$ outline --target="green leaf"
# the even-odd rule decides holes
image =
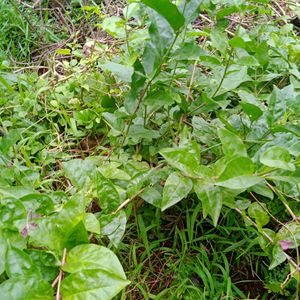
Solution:
[[[102,26],[103,30],[110,34],[112,36],[118,38],[124,38],[126,37],[126,33],[124,24],[124,20],[119,17],[115,16],[113,16],[111,17],[105,18],[102,23]]]
[[[112,182],[112,181],[106,178],[99,172],[97,172],[96,179],[96,185],[97,183],[96,191],[99,202],[101,209],[105,212],[112,212],[117,209],[120,204],[120,196],[116,188]]]
[[[184,43],[180,48],[175,51],[172,57],[173,59],[178,60],[196,60],[200,58],[198,57],[205,55],[205,51],[196,44],[194,43]]]
[[[204,219],[208,215],[212,218],[214,226],[217,226],[217,224],[221,210],[223,202],[223,197],[222,192],[219,187],[215,187],[211,184],[198,180],[194,182],[194,186],[193,186],[199,200],[201,200],[203,209],[203,215]]]
[[[287,257],[283,250],[282,251],[282,247],[278,244],[279,245],[275,245],[272,252],[272,259],[271,263],[269,267],[269,270],[271,270],[273,269],[282,263],[287,259]]]
[[[247,66],[233,65],[231,65],[228,69],[227,71],[224,79],[219,90],[215,96],[218,96],[235,89],[240,86],[243,82],[252,81],[251,77],[248,76],[247,70]],[[223,77],[223,72],[221,72],[221,76]]]
[[[246,189],[260,183],[264,181],[263,178],[255,176],[247,175],[244,175],[240,176],[234,177],[224,181],[219,181],[215,183],[215,185],[224,187],[230,189]]]
[[[75,159],[65,162],[63,162],[63,166],[66,177],[67,177],[71,180],[72,184],[78,188],[78,190],[87,189],[90,183],[91,179],[90,177],[93,172],[95,172],[96,168],[95,164],[95,160],[91,159],[87,159],[83,160],[79,159]]]
[[[43,280],[39,279],[35,276],[32,277],[28,276],[22,276],[18,277],[12,278],[3,282],[0,286],[0,291],[1,299],[10,300],[53,300],[54,296],[53,290],[50,284]]]
[[[185,23],[188,24],[195,20],[198,17],[200,9],[200,4],[204,1],[202,0],[182,0],[179,7],[179,10],[184,17],[185,19]]]
[[[63,281],[61,287],[61,292],[63,300],[87,300],[85,299],[94,300],[100,299],[103,300],[108,300],[112,299],[125,287],[129,284],[129,281],[123,279],[115,276],[114,274],[103,271],[103,270],[94,269],[92,270],[83,270],[79,272],[74,273],[66,277]]]
[[[160,135],[158,131],[152,129],[148,129],[143,126],[145,125],[139,124],[135,124],[131,126],[129,132],[128,131],[128,136],[136,143],[140,142],[142,139],[149,140],[155,139],[159,137]]]
[[[221,174],[218,179],[218,181],[224,181],[231,178],[243,175],[248,175],[253,174],[254,170],[254,165],[252,161],[247,157],[238,157],[231,159],[227,164],[224,170]]]
[[[158,106],[162,106],[166,105],[168,106],[172,105],[175,101],[174,97],[171,92],[163,90],[156,90],[158,91],[150,92],[144,100],[143,102],[145,105]]]
[[[19,231],[15,230],[12,228],[0,228],[0,274],[1,274],[5,271],[6,257],[6,250],[9,242],[11,246],[13,246],[18,249],[20,251],[26,247],[26,241],[19,232]]]
[[[248,209],[248,213],[251,218],[254,218],[259,230],[262,230],[262,227],[269,223],[270,219],[265,207],[265,209],[261,206],[265,204],[260,204],[256,202],[255,202],[251,204]]]
[[[160,67],[163,62],[164,58],[170,47],[174,41],[175,37],[173,30],[167,21],[157,13],[153,11],[154,12],[150,14],[151,24],[149,28],[150,41],[146,44],[142,58],[143,68],[150,79],[158,72],[160,72]]]
[[[169,165],[170,165],[174,168],[179,170],[188,175],[199,175],[200,159],[200,154],[199,147],[196,142],[192,142],[189,147],[171,148],[167,148],[160,150],[160,154],[165,158]]]
[[[162,194],[158,190],[153,187],[147,187],[144,191],[140,196],[143,200],[150,204],[155,206],[156,207],[160,208],[161,204]]]
[[[29,255],[22,251],[14,247],[9,245],[6,252],[5,269],[8,276],[10,278],[19,276],[30,275],[30,274],[38,276],[38,274],[36,274],[37,270],[33,264],[33,263]]]
[[[99,66],[105,71],[108,71],[112,73],[114,75],[121,80],[125,82],[131,82],[131,79],[134,71],[133,67],[131,67],[125,66],[117,63],[111,62],[106,63]]]
[[[213,31],[211,33],[210,37],[212,45],[223,54],[227,54],[226,53],[228,50],[228,39],[227,35],[224,31],[224,30],[217,27],[215,27]]]
[[[241,102],[240,104],[243,109],[243,110],[249,117],[252,122],[253,122],[260,118],[263,114],[262,110],[257,106],[253,104],[244,102]]]
[[[100,234],[100,225],[98,220],[93,213],[87,213],[85,217],[85,226],[86,230],[93,233]]]
[[[166,19],[173,29],[175,31],[179,30],[184,24],[185,20],[183,16],[179,11],[176,5],[172,4],[169,0],[159,0],[161,1],[153,0],[141,0],[141,2],[142,2],[153,9],[158,13],[164,17]]]
[[[101,235],[106,235],[114,246],[117,247],[119,244],[125,232],[127,219],[126,214],[126,213],[122,210],[115,214],[107,215],[101,214],[99,219],[101,231]]]
[[[246,148],[242,141],[238,136],[224,128],[219,128],[218,131],[218,135],[221,141],[224,155],[228,157],[243,156],[247,157],[247,153]]]
[[[286,170],[293,171],[295,170],[295,167],[293,163],[291,163],[291,158],[290,154],[288,150],[282,147],[278,146],[273,146],[265,151],[260,157],[260,162],[265,165],[269,167],[284,169]]]
[[[78,223],[65,233],[64,246],[64,247],[68,249],[68,250],[71,249],[75,246],[81,244],[85,244],[89,243],[88,234],[82,221],[81,221]]]
[[[29,241],[31,245],[38,247],[45,247],[49,249],[58,251],[60,254],[64,247],[66,233],[81,221],[84,221],[86,204],[82,193],[77,193],[65,204],[59,213],[40,219],[36,219],[37,228],[36,228],[29,232],[30,237]]]
[[[177,203],[188,195],[192,188],[192,183],[191,179],[185,177],[175,172],[170,174],[165,183],[165,185],[163,191],[163,196],[161,206],[161,210],[165,210],[173,205]]]
[[[270,199],[273,200],[274,196],[274,195],[271,189],[266,186],[266,183],[262,182],[252,187],[251,190],[257,194],[261,195]]]
[[[293,94],[293,86],[290,85],[281,90],[279,89],[278,89],[275,85],[273,91],[269,100],[268,107],[268,111],[267,118],[268,124],[271,128],[273,126],[275,122],[282,118],[287,109],[286,105],[286,101],[291,97],[293,97],[294,96],[289,94]]]
[[[124,106],[126,110],[129,114],[133,113],[135,109],[137,104],[137,100],[140,92],[144,86],[146,79],[145,71],[143,66],[141,62],[137,59],[134,64],[133,66],[134,68],[134,72],[131,79],[131,87],[130,91],[126,94],[124,102]]]
[[[11,129],[0,141],[0,153],[2,152],[3,154],[8,155],[10,147],[11,147],[21,139],[21,130],[19,129]]]
[[[85,270],[95,270],[93,269],[101,270],[112,275],[117,278],[121,279],[126,280],[126,276],[120,263],[116,255],[112,251],[105,247],[93,244],[88,244],[84,245],[79,245],[70,250],[67,257],[67,263],[63,266],[63,270],[69,273],[74,273],[79,272]]]
[[[300,224],[295,221],[296,222],[291,222],[287,224],[280,229],[276,235],[276,238],[278,242],[283,241],[288,242],[288,247],[289,249],[293,249],[297,248],[300,244]]]

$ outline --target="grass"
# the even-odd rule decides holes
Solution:
[[[146,206],[141,207],[129,224],[119,251],[119,256],[125,269],[128,270],[128,278],[133,282],[124,293],[123,297],[127,299],[251,299],[259,295],[262,299],[266,299],[268,292],[260,278],[261,267],[265,260],[265,267],[267,271],[267,260],[257,246],[257,241],[249,236],[249,230],[242,227],[242,221],[237,223],[238,216],[231,213],[226,214],[217,229],[201,217],[199,204],[189,202],[173,211],[163,214]]]

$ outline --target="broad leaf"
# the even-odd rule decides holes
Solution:
[[[265,151],[260,157],[260,162],[265,165],[269,167],[284,169],[286,170],[293,171],[295,170],[295,167],[293,163],[291,163],[291,158],[290,154],[288,150],[282,147],[278,146],[273,146]]]
[[[146,44],[143,55],[142,59],[144,71],[148,75],[149,79],[157,74],[155,73],[160,71],[160,67],[163,62],[163,60],[170,47],[174,41],[175,37],[174,32],[168,22],[157,13],[155,11],[150,15],[151,19],[151,24],[149,28],[150,41]]]
[[[39,279],[35,276],[31,277],[27,276],[22,276],[18,277],[12,278],[3,282],[0,286],[0,291],[1,299],[10,300],[53,300],[54,296],[53,290],[50,284],[43,280]]]
[[[5,266],[6,272],[9,278],[28,275],[34,275],[38,277],[37,270],[33,264],[33,263],[29,255],[22,251],[12,246],[8,246],[6,253],[5,262]]]
[[[172,167],[177,169],[183,172],[188,175],[198,175],[199,171],[200,161],[200,153],[198,145],[194,142],[195,143],[191,143],[189,147],[173,148],[167,148],[160,150],[160,153]]]
[[[116,188],[112,182],[112,181],[106,178],[99,172],[97,172],[96,179],[97,188],[96,189],[97,196],[99,200],[100,207],[106,212],[111,212],[117,209],[117,208],[120,204],[120,196]]]
[[[251,204],[248,209],[248,213],[251,218],[254,218],[259,230],[262,230],[262,227],[269,223],[270,219],[270,218],[266,210],[266,207],[264,208],[261,206],[265,204],[260,204],[256,202],[255,202]]]
[[[165,185],[163,191],[163,196],[161,206],[161,210],[165,210],[173,205],[177,203],[188,195],[192,188],[192,180],[179,174],[175,172],[170,174],[165,183]]]
[[[118,213],[114,214],[107,215],[101,214],[99,218],[100,225],[101,231],[101,235],[104,235],[108,237],[112,244],[116,247],[118,246],[125,232],[127,219],[126,214],[122,209]]]
[[[133,113],[135,109],[137,104],[137,100],[140,92],[144,86],[146,79],[145,71],[143,66],[140,61],[140,60],[137,59],[134,64],[134,72],[131,78],[131,87],[130,91],[126,94],[124,104],[124,106],[126,110],[129,114]]]
[[[129,281],[115,276],[114,274],[106,272],[105,271],[96,269],[90,270],[89,269],[74,273],[66,277],[63,281],[61,287],[61,292],[63,300],[97,300],[99,299],[104,300],[108,300],[112,299],[125,287],[129,284]]]
[[[231,178],[243,175],[248,175],[253,174],[254,170],[254,165],[252,161],[247,157],[237,157],[232,159],[227,163],[227,164],[224,170],[217,180],[222,181],[224,181]]]
[[[181,28],[184,24],[185,20],[183,16],[179,11],[176,5],[172,4],[169,0],[159,0],[161,1],[153,0],[141,0],[141,3],[142,2],[153,9],[158,13],[164,17],[175,31],[176,31]]]
[[[215,187],[211,184],[199,180],[194,182],[194,186],[193,186],[198,198],[201,200],[203,209],[203,213],[204,219],[208,214],[212,219],[215,227],[217,224],[221,210],[222,206],[223,198],[222,192],[219,187]]]
[[[81,244],[87,244],[89,243],[88,234],[85,227],[83,223],[83,221],[81,221],[78,223],[65,233],[64,243],[64,247],[68,249],[68,250],[73,248],[75,246]]]
[[[164,106],[164,105],[168,106],[172,105],[175,101],[174,97],[171,92],[163,90],[158,90],[148,94],[143,103],[146,105],[157,106]]]
[[[204,1],[202,0],[184,0],[180,2],[179,10],[183,15],[185,19],[185,23],[187,24],[195,20],[199,14],[200,6],[200,4]]]
[[[247,71],[247,66],[245,66],[233,65],[229,67],[227,71],[224,79],[219,90],[215,96],[221,95],[225,93],[226,92],[233,90],[240,86],[243,82],[250,81],[252,81],[251,77],[248,76]],[[224,76],[221,72],[221,76]]]
[[[125,82],[131,82],[131,79],[134,71],[133,67],[130,67],[116,63],[112,62],[107,62],[109,63],[102,64],[101,67],[104,71],[109,71],[119,79]]]
[[[269,270],[275,269],[274,268],[282,263],[287,259],[287,255],[284,252],[280,244],[278,244],[274,246],[272,253],[272,259],[271,263],[269,267]]]
[[[95,160],[91,159],[87,159],[83,160],[79,159],[74,159],[63,163],[64,171],[67,177],[71,180],[72,184],[76,186],[79,190],[83,189],[87,189],[88,185],[89,185],[91,180],[90,177],[91,176],[94,171],[95,173],[96,167]]]
[[[91,213],[87,213],[85,217],[85,226],[86,230],[93,233],[100,234],[100,225],[98,220],[95,216],[95,215]]]
[[[69,273],[79,272],[83,270],[92,270],[96,269],[105,271],[106,273],[110,273],[117,278],[121,279],[126,280],[126,276],[120,263],[116,255],[112,251],[107,248],[93,244],[87,244],[85,245],[79,245],[75,247],[68,253],[67,260],[66,264],[63,266],[63,270]]]
[[[246,189],[260,183],[264,181],[264,179],[260,177],[256,176],[246,175],[241,175],[243,176],[239,176],[228,179],[224,181],[217,181],[215,184],[215,185],[224,187],[230,189]]]
[[[238,136],[224,128],[220,128],[219,130],[218,128],[218,135],[221,141],[224,155],[229,157],[242,156],[247,156],[247,153],[246,148],[242,141]]]
[[[66,233],[74,227],[79,222],[84,220],[85,214],[85,200],[82,194],[76,194],[67,202],[59,213],[40,219],[35,220],[37,227],[30,232],[29,231],[30,239],[30,243],[37,247],[45,247],[49,249],[58,251],[60,254],[63,249],[65,241]]]

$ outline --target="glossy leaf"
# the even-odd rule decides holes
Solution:
[[[10,279],[11,278],[21,276],[30,275],[30,274],[38,276],[37,271],[29,255],[22,251],[12,246],[8,246],[6,253],[5,260],[5,268],[6,272]]]
[[[163,196],[161,206],[161,210],[165,210],[170,207],[177,203],[188,195],[192,188],[192,180],[179,174],[175,172],[170,174],[165,183],[165,185],[163,191]]]
[[[269,125],[271,128],[274,124],[276,122],[281,118],[282,118],[286,110],[286,100],[290,98],[288,94],[293,92],[293,87],[289,86],[281,90],[274,86],[274,89],[272,93],[269,101],[267,119]]]
[[[112,62],[107,62],[109,63],[102,64],[101,67],[104,71],[109,71],[119,79],[125,82],[131,82],[131,80],[134,70],[132,67],[130,67],[116,63]]]
[[[99,172],[97,172],[96,179],[96,185],[97,183],[96,191],[100,206],[105,212],[111,212],[115,210],[120,204],[120,196],[116,188],[112,182],[112,181],[106,178]]]
[[[175,37],[174,32],[168,22],[162,17],[157,13],[154,12],[150,14],[151,20],[151,24],[149,28],[150,41],[146,44],[143,55],[142,60],[143,68],[145,72],[150,78],[156,75],[157,72],[159,72],[161,64],[163,63],[164,56],[165,56],[173,42]]]
[[[243,82],[250,81],[252,81],[251,77],[248,76],[247,71],[247,66],[231,65],[228,69],[225,77],[218,92],[217,92],[216,96],[224,94],[226,92],[231,91],[235,89],[240,86]]]
[[[243,175],[249,175],[253,174],[254,170],[254,165],[252,161],[247,157],[238,157],[231,159],[226,165],[226,166],[224,170],[221,174],[218,179],[218,181],[224,181],[231,178]]]
[[[254,202],[249,206],[248,211],[250,217],[255,219],[255,221],[260,231],[262,228],[262,227],[269,223],[270,219],[270,218],[266,210],[266,207],[264,208],[261,206],[265,204],[260,204],[256,202]]]
[[[119,244],[125,232],[127,219],[125,212],[121,210],[118,213],[109,215],[103,215],[105,214],[100,215],[99,219],[101,231],[101,235],[106,235],[114,246],[117,247]]]
[[[83,221],[81,221],[75,225],[71,228],[65,233],[64,243],[64,247],[68,249],[67,250],[71,249],[75,246],[81,244],[87,244],[89,243],[88,234],[85,227],[83,223]]]
[[[154,0],[141,0],[141,3],[142,2],[153,9],[158,13],[164,17],[175,31],[176,31],[181,28],[184,24],[185,20],[183,16],[179,11],[176,5],[172,4],[169,0],[162,0],[158,1]]]
[[[202,0],[184,0],[180,2],[179,10],[183,15],[185,19],[185,23],[187,24],[193,21],[196,19],[199,13],[200,8],[200,4],[204,1]]]
[[[133,113],[135,109],[137,104],[137,100],[139,96],[139,94],[143,87],[145,83],[146,79],[145,71],[143,66],[139,59],[137,59],[133,65],[134,71],[131,78],[131,87],[130,91],[126,94],[124,102],[124,106],[126,110],[129,114]]]
[[[98,220],[95,216],[95,215],[91,213],[87,213],[85,217],[85,226],[86,230],[93,233],[100,234],[100,225]]]
[[[155,206],[160,208],[161,204],[162,195],[158,190],[153,187],[149,187],[144,190],[144,191],[140,196],[143,200]]]
[[[247,156],[247,153],[246,148],[242,141],[238,136],[224,128],[220,128],[219,130],[218,128],[218,135],[221,141],[224,155],[229,157],[240,156]]]
[[[74,273],[66,277],[63,281],[61,287],[61,292],[63,300],[97,300],[99,299],[104,300],[108,300],[112,299],[125,287],[129,284],[129,281],[115,276],[114,274],[106,272],[105,271],[96,269],[90,270],[89,269]]]
[[[287,257],[280,244],[276,245],[275,245],[272,252],[272,260],[269,267],[269,270],[271,270],[273,269],[282,263],[287,259]]]
[[[168,106],[172,105],[175,101],[175,100],[171,92],[163,90],[158,90],[148,94],[146,98],[144,99],[144,103],[145,105],[158,106],[164,106],[164,105]]]
[[[49,283],[43,280],[39,279],[35,276],[21,276],[12,278],[3,282],[0,286],[0,294],[2,299],[9,300],[53,300],[54,295],[54,291]]]
[[[189,147],[171,148],[167,148],[160,150],[160,153],[172,167],[177,169],[183,172],[188,175],[196,175],[199,173],[200,159],[200,153],[198,145],[195,143],[191,143]]]
[[[110,273],[117,278],[121,279],[126,280],[126,277],[122,267],[116,255],[112,251],[107,248],[93,244],[88,244],[84,245],[79,245],[70,250],[68,254],[67,261],[65,265],[63,266],[63,270],[69,273],[74,273],[79,272],[83,270],[92,270],[96,269],[105,271],[106,273]]]
[[[45,247],[49,249],[58,251],[60,254],[63,249],[65,240],[66,233],[82,220],[84,220],[85,214],[85,200],[82,194],[76,194],[65,204],[60,212],[56,214],[40,219],[35,220],[37,227],[29,233],[30,237],[30,243],[37,247]]]
[[[264,181],[261,177],[248,175],[243,175],[235,177],[226,180],[224,181],[217,181],[215,184],[215,185],[225,187],[229,189],[246,189],[260,183]]]
[[[223,202],[223,197],[222,192],[219,187],[215,187],[211,184],[209,184],[199,180],[194,182],[194,187],[195,193],[196,193],[199,200],[201,200],[203,208],[203,215],[205,218],[208,214],[212,219],[215,227],[217,224],[221,210]]]
[[[265,151],[260,157],[260,162],[265,165],[269,167],[284,169],[286,170],[293,171],[295,170],[295,167],[291,161],[291,157],[288,150],[282,147],[278,146],[273,146]]]
[[[73,185],[74,185],[79,189],[86,189],[90,183],[91,179],[90,178],[91,174],[96,171],[95,161],[91,159],[87,159],[83,160],[79,159],[74,159],[63,163],[64,171],[66,175],[71,181]]]

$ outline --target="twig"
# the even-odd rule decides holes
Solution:
[[[212,24],[213,23],[215,23],[210,19],[205,16],[206,15],[200,14],[199,14],[200,17],[208,22]],[[225,30],[229,35],[233,36],[236,35],[232,32],[226,29]]]
[[[189,88],[186,100],[188,101],[186,102],[190,102],[190,100],[192,100],[191,94],[192,88],[192,86],[194,82],[196,69],[198,61],[199,60],[196,60],[193,66],[193,69],[191,78],[189,86]]]
[[[145,188],[143,188],[134,195],[131,197],[127,199],[122,203],[121,204],[113,213],[114,214],[116,214],[118,212],[129,203],[133,200],[145,190]]]
[[[55,280],[52,284],[52,286],[55,286],[56,282],[57,284],[57,289],[56,296],[56,300],[60,300],[61,299],[60,294],[60,290],[61,282],[63,278],[64,273],[63,272],[61,268],[60,269],[59,274]],[[61,267],[65,264],[66,258],[67,250],[68,249],[64,248],[63,255],[61,263]]]

